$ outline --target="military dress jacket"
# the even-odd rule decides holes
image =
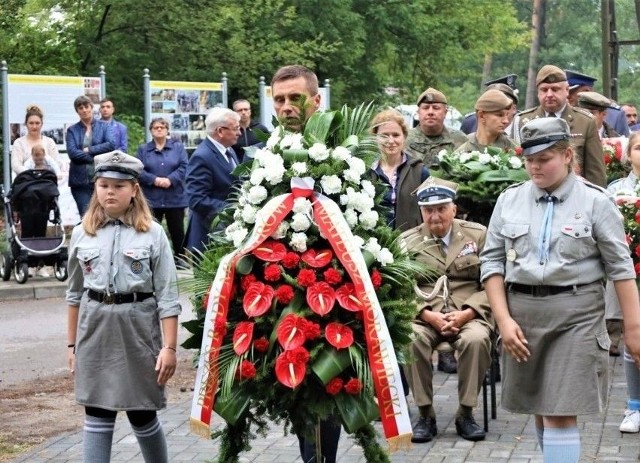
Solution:
[[[438,166],[439,162],[437,155],[441,150],[452,151],[467,141],[467,136],[463,133],[457,130],[444,127],[443,131],[440,135],[431,137],[424,134],[419,125],[409,131],[406,143],[406,149],[412,156],[418,159],[422,159],[425,166],[429,168]]]
[[[450,240],[445,257],[441,254],[439,246],[425,224],[419,226],[405,232],[401,236],[409,252],[415,254],[418,261],[426,264],[436,272],[432,282],[419,281],[419,286],[422,291],[428,293],[434,290],[435,280],[442,275],[448,275],[449,296],[446,302],[439,295],[429,302],[418,300],[418,307],[419,311],[426,309],[438,312],[460,311],[470,307],[476,311],[477,318],[493,328],[494,324],[486,294],[480,282],[480,263],[479,254],[484,247],[486,236],[486,228],[479,224],[458,219],[454,219]]]
[[[581,108],[577,108],[567,104],[560,116],[568,123],[570,130],[571,144],[574,149],[578,168],[577,173],[589,181],[601,187],[606,187],[607,183],[606,171],[603,156],[603,150],[593,114]],[[537,106],[519,113],[514,120],[514,139],[519,143],[521,127],[529,121],[541,117],[545,117],[545,112],[541,106]]]
[[[488,146],[499,148],[505,151],[514,150],[516,146],[515,142],[506,135],[501,133],[496,140],[490,145],[483,145],[479,143],[475,133],[473,133],[468,135],[468,141],[458,147],[455,151],[457,153],[470,152],[475,151],[484,152]]]

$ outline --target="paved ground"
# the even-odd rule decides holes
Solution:
[[[439,436],[430,444],[416,444],[409,450],[392,454],[391,461],[397,463],[511,462],[515,463],[542,462],[542,455],[537,445],[532,419],[527,416],[510,414],[498,408],[498,419],[490,421],[487,440],[477,443],[466,442],[456,435],[453,420],[453,413],[457,406],[457,376],[437,372],[434,379],[435,403],[438,416]],[[579,422],[582,442],[582,462],[636,462],[640,460],[640,435],[622,435],[617,431],[625,405],[626,388],[621,359],[611,359],[611,385],[608,406],[603,414],[581,418]],[[188,422],[190,403],[190,393],[186,392],[169,398],[170,406],[159,414],[167,436],[170,462],[213,462],[218,453],[218,443],[197,437],[189,433]],[[296,437],[284,436],[279,427],[274,427],[266,438],[254,440],[252,450],[241,457],[241,462],[268,462],[287,463],[300,462]],[[38,463],[42,462],[75,463],[82,461],[81,430],[74,433],[62,435],[49,440],[13,462]],[[63,295],[63,285],[52,280],[45,282],[36,280],[24,286],[7,283],[0,285],[0,299],[29,299]],[[112,456],[112,462],[143,462],[130,427],[124,416],[119,416],[115,432]],[[344,432],[339,449],[339,463],[365,463],[361,451]],[[214,429],[222,428],[222,421],[216,415]],[[410,402],[410,409],[414,418],[417,413],[415,405]],[[477,409],[476,418],[481,422],[481,409]],[[498,384],[498,404],[500,390]]]

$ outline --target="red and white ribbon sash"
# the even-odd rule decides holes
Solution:
[[[206,437],[210,435],[209,427],[219,380],[218,359],[226,323],[236,264],[241,257],[251,252],[272,235],[291,210],[296,197],[306,196],[312,199],[314,218],[322,235],[329,243],[351,278],[358,298],[364,304],[363,317],[368,355],[385,436],[393,450],[408,443],[411,435],[411,426],[396,356],[381,308],[368,272],[364,258],[338,205],[329,198],[313,191],[313,180],[309,178],[294,178],[291,183],[292,193],[281,195],[270,200],[257,214],[253,232],[243,246],[222,259],[211,287],[208,303],[191,411],[191,426],[193,431]]]

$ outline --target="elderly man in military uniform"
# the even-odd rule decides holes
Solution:
[[[606,172],[603,157],[603,150],[598,134],[595,119],[591,113],[583,109],[571,106],[568,102],[569,87],[565,72],[556,66],[550,65],[545,65],[539,71],[536,78],[537,94],[540,105],[517,114],[514,120],[512,138],[519,143],[521,127],[529,121],[541,117],[558,117],[563,119],[569,124],[571,135],[571,144],[575,152],[575,158],[577,162],[576,173],[591,182],[602,187],[606,187]]]
[[[578,99],[578,106],[589,111],[594,117],[596,121],[596,125],[598,132],[600,138],[608,138],[620,136],[605,120],[609,108],[612,108],[612,102],[605,96],[593,91],[581,92]]]
[[[477,424],[473,416],[485,373],[491,362],[491,335],[494,324],[486,295],[479,281],[480,271],[479,254],[485,244],[486,228],[479,224],[455,219],[456,207],[453,202],[458,185],[430,177],[416,191],[424,223],[403,233],[402,238],[409,252],[415,253],[416,259],[435,269],[441,275],[437,282],[420,282],[417,290],[422,296],[413,325],[414,339],[412,346],[413,363],[405,367],[413,397],[421,415],[413,428],[412,441],[416,443],[430,442],[437,434],[436,417],[433,405],[433,374],[431,358],[434,349],[440,342],[449,342],[459,355],[458,384],[459,405],[455,420],[456,431],[463,438],[474,442],[485,439],[484,430]]]
[[[509,111],[509,125],[505,130],[506,133],[511,134],[511,124],[515,115],[517,112],[517,106],[519,101],[518,96],[518,91],[516,85],[517,74],[510,74],[491,80],[484,82],[485,87],[485,91],[491,89],[495,89],[499,90],[512,100],[513,104]],[[465,115],[459,130],[468,135],[477,131],[477,123],[476,110]]]
[[[442,149],[452,151],[468,140],[466,136],[458,130],[445,128],[444,122],[447,112],[447,99],[443,93],[433,88],[428,88],[419,97],[417,101],[419,121],[419,125],[410,130],[407,139],[407,149],[415,158],[422,159],[426,167],[437,167],[439,163],[437,155]]]

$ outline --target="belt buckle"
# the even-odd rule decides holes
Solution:
[[[538,297],[545,297],[550,295],[550,287],[545,285],[540,285],[542,286],[536,286],[535,295]]]
[[[112,304],[115,302],[115,298],[114,294],[104,294],[103,299],[103,303],[108,304]]]

